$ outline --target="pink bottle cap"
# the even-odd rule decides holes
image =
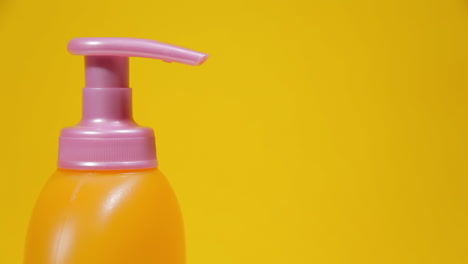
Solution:
[[[151,40],[127,38],[75,38],[69,42],[68,49],[71,54],[85,56],[85,64],[86,84],[83,90],[83,110],[82,119],[78,125],[62,129],[60,137],[59,148],[58,167],[67,169],[84,170],[112,170],[152,168],[157,166],[155,142],[153,129],[146,127],[142,127],[135,123],[132,116],[131,93],[128,83],[128,57],[141,57],[159,59],[168,62],[177,62],[190,65],[200,65],[208,58],[207,54]]]

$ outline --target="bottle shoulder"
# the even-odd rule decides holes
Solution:
[[[38,207],[44,206],[46,207],[50,206],[58,208],[71,207],[75,208],[79,207],[91,209],[93,207],[97,210],[107,204],[119,205],[122,210],[125,209],[125,205],[140,206],[145,206],[150,207],[154,206],[153,201],[159,200],[169,203],[176,203],[176,199],[171,187],[165,176],[157,169],[153,169],[126,171],[81,171],[58,169],[53,174],[44,187],[37,202]]]

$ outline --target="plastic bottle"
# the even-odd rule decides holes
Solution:
[[[137,126],[132,117],[131,90],[128,86],[128,57],[134,56],[159,59],[169,62],[176,62],[192,65],[200,65],[208,58],[205,54],[151,40],[124,38],[76,38],[69,42],[68,49],[71,54],[85,56],[86,84],[83,90],[83,116],[79,124],[73,127],[64,128],[61,132],[59,147],[58,168],[44,188],[36,204],[29,226],[24,259],[25,264],[111,264],[121,263],[144,264],[148,263],[169,264],[184,264],[185,260],[183,227],[179,208],[174,194],[162,173],[158,170],[153,132],[151,128]]]

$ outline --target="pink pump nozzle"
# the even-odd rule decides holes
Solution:
[[[131,90],[128,83],[128,57],[140,57],[158,59],[168,62],[177,62],[190,65],[201,65],[209,55],[180,47],[151,40],[127,38],[75,38],[69,42],[68,49],[71,54],[85,56],[85,66],[86,80],[83,92],[83,118],[77,126],[65,128],[61,131],[58,164],[60,168],[83,170],[90,169],[100,170],[105,169],[138,169],[156,167],[157,165],[153,129],[139,126],[133,121],[131,105]]]
[[[122,38],[75,38],[70,41],[68,45],[68,51],[74,55],[81,55],[86,56],[86,87],[90,88],[94,87],[105,88],[109,88],[128,87],[128,57],[140,57],[158,59],[168,62],[176,62],[194,66],[200,65],[208,58],[207,54],[202,53],[183,48],[168,44],[146,39]]]

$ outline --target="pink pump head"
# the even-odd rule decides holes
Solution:
[[[153,129],[139,126],[134,122],[132,115],[131,96],[131,90],[128,86],[128,56],[160,59],[167,62],[177,62],[190,65],[200,65],[207,59],[208,55],[183,48],[150,40],[126,38],[75,38],[69,42],[68,49],[71,54],[85,56],[85,63],[86,83],[83,92],[83,112],[82,119],[78,125],[62,129],[60,138],[58,166],[65,169],[88,170],[105,170],[138,169],[157,167],[157,162]]]

